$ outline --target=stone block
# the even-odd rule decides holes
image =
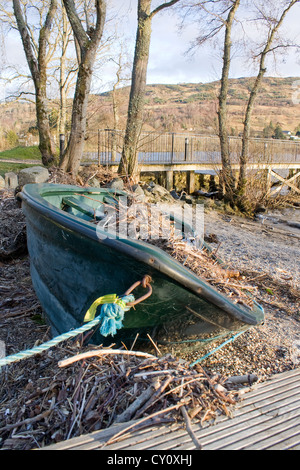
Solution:
[[[134,196],[137,201],[141,202],[145,201],[146,197],[144,192],[142,188],[137,184],[136,184],[132,186],[132,192]]]
[[[5,186],[10,189],[15,189],[18,185],[18,177],[15,173],[11,172],[9,172],[5,174]]]
[[[4,189],[5,187],[5,182],[4,178],[0,175],[0,190]]]
[[[38,183],[42,183],[46,182],[49,178],[50,175],[48,171],[45,167],[37,166],[33,166],[35,167],[31,167],[21,170],[19,173],[19,184],[20,186],[24,186],[25,184]]]
[[[124,183],[122,179],[120,178],[114,178],[113,180],[106,185],[106,187],[117,190],[124,190]]]

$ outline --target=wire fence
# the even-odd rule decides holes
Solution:
[[[188,162],[192,163],[215,164],[221,163],[220,141],[217,135],[192,135],[172,133],[141,132],[138,144],[138,162],[146,164],[171,164]],[[249,163],[278,163],[285,164],[300,163],[300,141],[251,138],[249,144]],[[83,161],[87,163],[97,163],[103,165],[118,164],[121,158],[124,136],[124,131],[106,129],[90,134],[85,146]],[[238,137],[229,137],[230,158],[232,163],[238,163],[242,146],[242,139]]]

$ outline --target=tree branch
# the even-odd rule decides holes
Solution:
[[[160,11],[171,6],[172,6],[180,1],[181,0],[172,0],[168,2],[160,5],[151,12],[149,16],[151,18],[155,15]]]
[[[73,0],[63,0],[64,5],[75,36],[79,46],[81,50],[85,48],[89,38],[83,27],[81,22],[76,12],[76,9],[75,4]]]
[[[36,80],[38,79],[38,66],[37,61],[32,49],[32,45],[30,35],[28,31],[26,23],[24,18],[19,0],[13,0],[13,7],[16,20],[18,28],[21,34],[21,37],[28,63],[33,79]]]

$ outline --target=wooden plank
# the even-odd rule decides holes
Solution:
[[[232,429],[234,432],[221,438],[217,441],[215,440],[209,444],[205,440],[203,444],[207,450],[215,449],[217,445],[218,450],[240,450],[251,447],[255,448],[255,445],[258,441],[258,448],[265,437],[271,436],[287,428],[291,429],[287,423],[290,421],[292,426],[296,425],[299,421],[300,413],[298,402],[298,410],[294,410],[289,413],[284,413],[277,417],[271,416],[268,417],[264,416],[260,419],[248,421],[248,426],[242,431],[232,423]],[[289,421],[289,416],[293,416],[294,417]]]
[[[254,435],[261,427],[272,427],[274,422],[274,415],[262,415],[258,412],[257,416],[246,416],[242,422],[235,418],[227,422],[228,426],[218,425],[213,426],[210,430],[204,430],[194,431],[197,437],[203,446],[204,450],[210,450],[219,449],[228,444],[232,444],[237,448],[237,443],[243,436],[247,437],[251,434],[253,429]],[[278,415],[278,421],[286,419],[287,413],[290,413],[293,417],[296,412],[297,414],[300,407],[300,401],[293,403],[283,409]],[[179,450],[188,449],[184,442],[180,442]]]
[[[193,425],[193,429],[196,434],[198,439],[205,445],[202,439],[208,436],[212,436],[214,440],[210,440],[215,448],[215,442],[220,439],[220,434],[226,432],[231,432],[231,439],[236,440],[236,435],[244,429],[247,434],[249,426],[249,421],[256,419],[255,424],[261,424],[264,420],[271,422],[275,414],[284,416],[288,410],[292,412],[300,407],[298,398],[299,378],[299,371],[294,371],[277,377],[273,380],[260,386],[257,390],[251,392],[251,401],[247,398],[245,402],[238,411],[238,417],[234,419],[234,427],[232,420],[224,419],[221,424],[214,425],[205,430],[200,429],[200,433],[197,432],[197,427]],[[139,450],[144,449],[153,449],[157,450],[162,449],[168,450],[173,448],[182,449],[193,448],[190,437],[182,430],[171,433],[164,433],[164,437],[158,433],[151,439],[140,441],[129,440],[128,445],[131,449]],[[108,446],[107,448],[120,449],[128,448],[127,447],[127,442],[116,444],[112,447]],[[271,393],[274,397],[269,397]],[[255,406],[253,410],[253,402]]]
[[[283,442],[285,450],[300,450],[300,432],[292,437],[290,437]],[[274,445],[266,448],[266,450],[282,450],[282,443]]]
[[[117,425],[114,425],[107,429],[103,430],[96,431],[92,433],[74,438],[51,445],[39,450],[66,450],[66,449],[70,450],[73,448],[77,448],[78,446],[91,444],[89,445],[99,446],[99,442],[105,442],[117,433],[121,431],[130,425],[130,421],[126,423],[122,423]]]
[[[222,416],[212,425],[207,424],[202,427],[200,423],[193,424],[193,430],[204,450],[273,449],[300,449],[300,391],[299,387],[300,369],[296,369],[272,377],[269,381],[255,386],[237,406],[232,419]],[[120,440],[109,445],[102,446],[121,430],[129,426],[131,422],[113,426],[106,430],[99,431],[51,446],[44,448],[48,450],[91,450],[95,449],[112,450],[193,450],[195,447],[183,424],[164,425],[158,426],[154,425],[131,432]]]
[[[258,418],[252,425],[252,421],[248,420],[238,425],[234,419],[230,421],[230,426],[220,429],[218,425],[213,425],[208,433],[206,429],[193,429],[197,438],[202,445],[203,450],[218,450],[223,448],[226,444],[228,445],[232,444],[234,448],[238,448],[237,444],[241,438],[249,436],[254,428],[254,435],[259,426],[266,425],[265,421]],[[158,450],[190,450],[194,449],[193,443],[191,441],[186,435],[179,436],[175,434],[170,436],[171,439],[157,444],[155,447],[152,445],[151,449]],[[272,429],[273,421],[271,415],[267,421],[267,422]],[[285,413],[281,416],[285,419]],[[256,429],[254,425],[254,424],[256,424]],[[151,442],[150,444],[156,444]]]
[[[299,172],[295,175],[289,179],[285,179],[272,170],[269,173],[284,184],[281,185],[273,191],[272,190],[272,194],[274,194],[280,191],[281,191],[284,186],[288,186],[298,193],[300,193],[300,189],[298,187],[291,183],[291,181],[292,181],[300,176],[300,172]]]
[[[175,448],[179,450],[187,449],[193,449],[194,446],[184,427],[181,429],[176,428],[173,432],[169,429],[162,430],[158,429],[149,433],[145,433],[142,437],[135,434],[130,438],[122,442],[107,446],[106,449],[111,450],[125,449],[140,450],[170,450]],[[249,416],[243,416],[243,420],[239,422],[235,418],[232,420],[225,419],[222,423],[208,427],[204,429],[199,425],[194,425],[193,430],[200,441],[204,446],[209,443],[212,443],[212,448],[215,448],[215,443],[220,441],[220,438],[225,434],[231,440],[236,440],[236,436],[243,431],[248,435],[249,425]],[[274,415],[261,415],[259,408],[256,412],[256,418],[252,417],[253,425],[260,425],[264,420],[271,422]],[[300,400],[296,404],[292,403],[288,409],[287,405],[283,410],[278,412],[284,418],[288,410],[292,413],[300,409]],[[253,417],[254,412],[251,413]]]
[[[248,450],[264,450],[271,446],[277,444],[280,450],[287,450],[288,448],[285,441],[296,436],[299,436],[300,431],[299,414],[295,419],[283,422],[280,426],[277,425],[268,430],[264,429],[261,433],[256,434],[254,438],[258,440],[258,442],[249,442],[244,448],[244,441],[243,446],[241,449]]]
[[[176,432],[177,426],[170,426],[162,425],[164,426],[152,427],[148,427],[143,430],[139,431],[134,431],[126,435],[122,436],[118,442],[106,446],[104,441],[99,442],[95,441],[95,442],[77,446],[76,450],[92,450],[96,449],[111,450],[137,450],[137,446],[142,445],[140,446],[144,449],[145,444],[144,443],[149,440],[149,436],[158,436],[159,440],[164,440],[166,434],[172,434],[172,432]],[[110,438],[111,438],[117,433],[115,432]]]

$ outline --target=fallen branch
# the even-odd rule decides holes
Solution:
[[[158,390],[160,386],[160,382],[157,380],[146,389],[128,408],[121,414],[115,419],[114,423],[120,423],[130,421],[130,420],[134,415],[144,404],[150,400],[153,395],[154,391]]]
[[[201,450],[202,450],[202,446],[200,442],[198,440],[193,430],[192,431],[192,426],[191,421],[185,406],[182,406],[181,408],[181,412],[185,421],[186,429],[192,440],[195,445],[196,449]]]
[[[142,409],[140,409],[137,413],[135,417],[136,419],[142,416],[148,408],[158,401],[161,395],[173,379],[173,378],[169,376],[165,381],[156,391],[151,397],[148,402],[146,402]]]
[[[131,430],[137,426],[140,426],[140,424],[149,420],[161,414],[167,413],[175,409],[177,410],[182,407],[186,403],[179,403],[177,404],[169,407],[154,413],[132,424],[126,428],[116,434],[105,443],[103,444],[101,448],[105,447],[115,442],[124,434]]]
[[[225,385],[228,384],[235,384],[235,385],[247,383],[247,384],[251,385],[255,382],[258,381],[258,377],[256,375],[252,374],[247,374],[249,375],[237,376],[233,376],[227,379],[225,383]]]
[[[29,418],[7,426],[0,428],[0,432],[12,430],[12,429],[25,425],[31,424],[41,420],[49,416],[52,411],[52,409],[50,409],[32,418]]]
[[[107,350],[103,349],[105,350],[99,350],[91,351],[77,355],[62,361],[59,361],[58,364],[59,368],[64,367],[74,363],[75,362],[89,358],[94,357],[100,357],[107,354],[115,355],[134,356],[158,360],[156,359],[158,358],[154,356],[147,353],[137,352],[133,351],[113,350]]]

